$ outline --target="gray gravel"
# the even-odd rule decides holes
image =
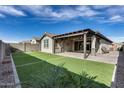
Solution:
[[[116,87],[119,88],[124,88],[124,52],[120,52],[119,55],[117,65],[118,63],[117,68],[117,72],[116,83]]]
[[[10,58],[11,57],[6,57],[4,60],[5,64],[4,62],[4,64],[0,63],[0,87],[3,88],[13,88],[15,84],[13,72],[12,65]],[[10,61],[10,63],[6,63],[6,62]]]

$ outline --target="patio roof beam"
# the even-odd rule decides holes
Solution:
[[[54,37],[54,39],[63,38],[75,36],[83,35],[85,33],[83,32],[79,33],[72,34],[64,35],[56,37]]]

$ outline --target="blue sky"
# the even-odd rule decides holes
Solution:
[[[0,6],[0,39],[1,39],[7,42],[16,42],[20,41],[27,40],[31,39],[33,36],[40,37],[42,36],[44,32],[54,33],[55,34],[59,34],[67,32],[75,31],[87,28],[89,28],[100,32],[112,40],[116,42],[119,42],[124,41],[124,6],[107,6],[109,5],[103,6],[94,6],[68,6],[31,6],[27,5],[29,6]]]

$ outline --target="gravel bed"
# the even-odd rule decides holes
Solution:
[[[12,64],[10,58],[11,57],[6,57],[2,63],[0,63],[0,87],[3,88],[11,88],[15,87],[15,84],[13,71]]]
[[[122,52],[119,53],[118,61],[117,70],[116,83],[116,87],[119,88],[124,88],[124,53]]]

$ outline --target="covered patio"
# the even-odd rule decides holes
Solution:
[[[75,53],[79,53],[81,54],[83,58],[88,58],[86,57],[90,55],[88,54],[94,55],[92,56],[96,56],[96,53],[101,52],[101,47],[100,47],[102,40],[103,39],[109,42],[108,45],[112,42],[109,40],[104,36],[97,32],[95,32],[89,29],[86,29],[86,30],[73,32],[69,33],[67,33],[55,36],[54,39],[54,53],[60,53],[69,52],[73,53],[77,54]]]

